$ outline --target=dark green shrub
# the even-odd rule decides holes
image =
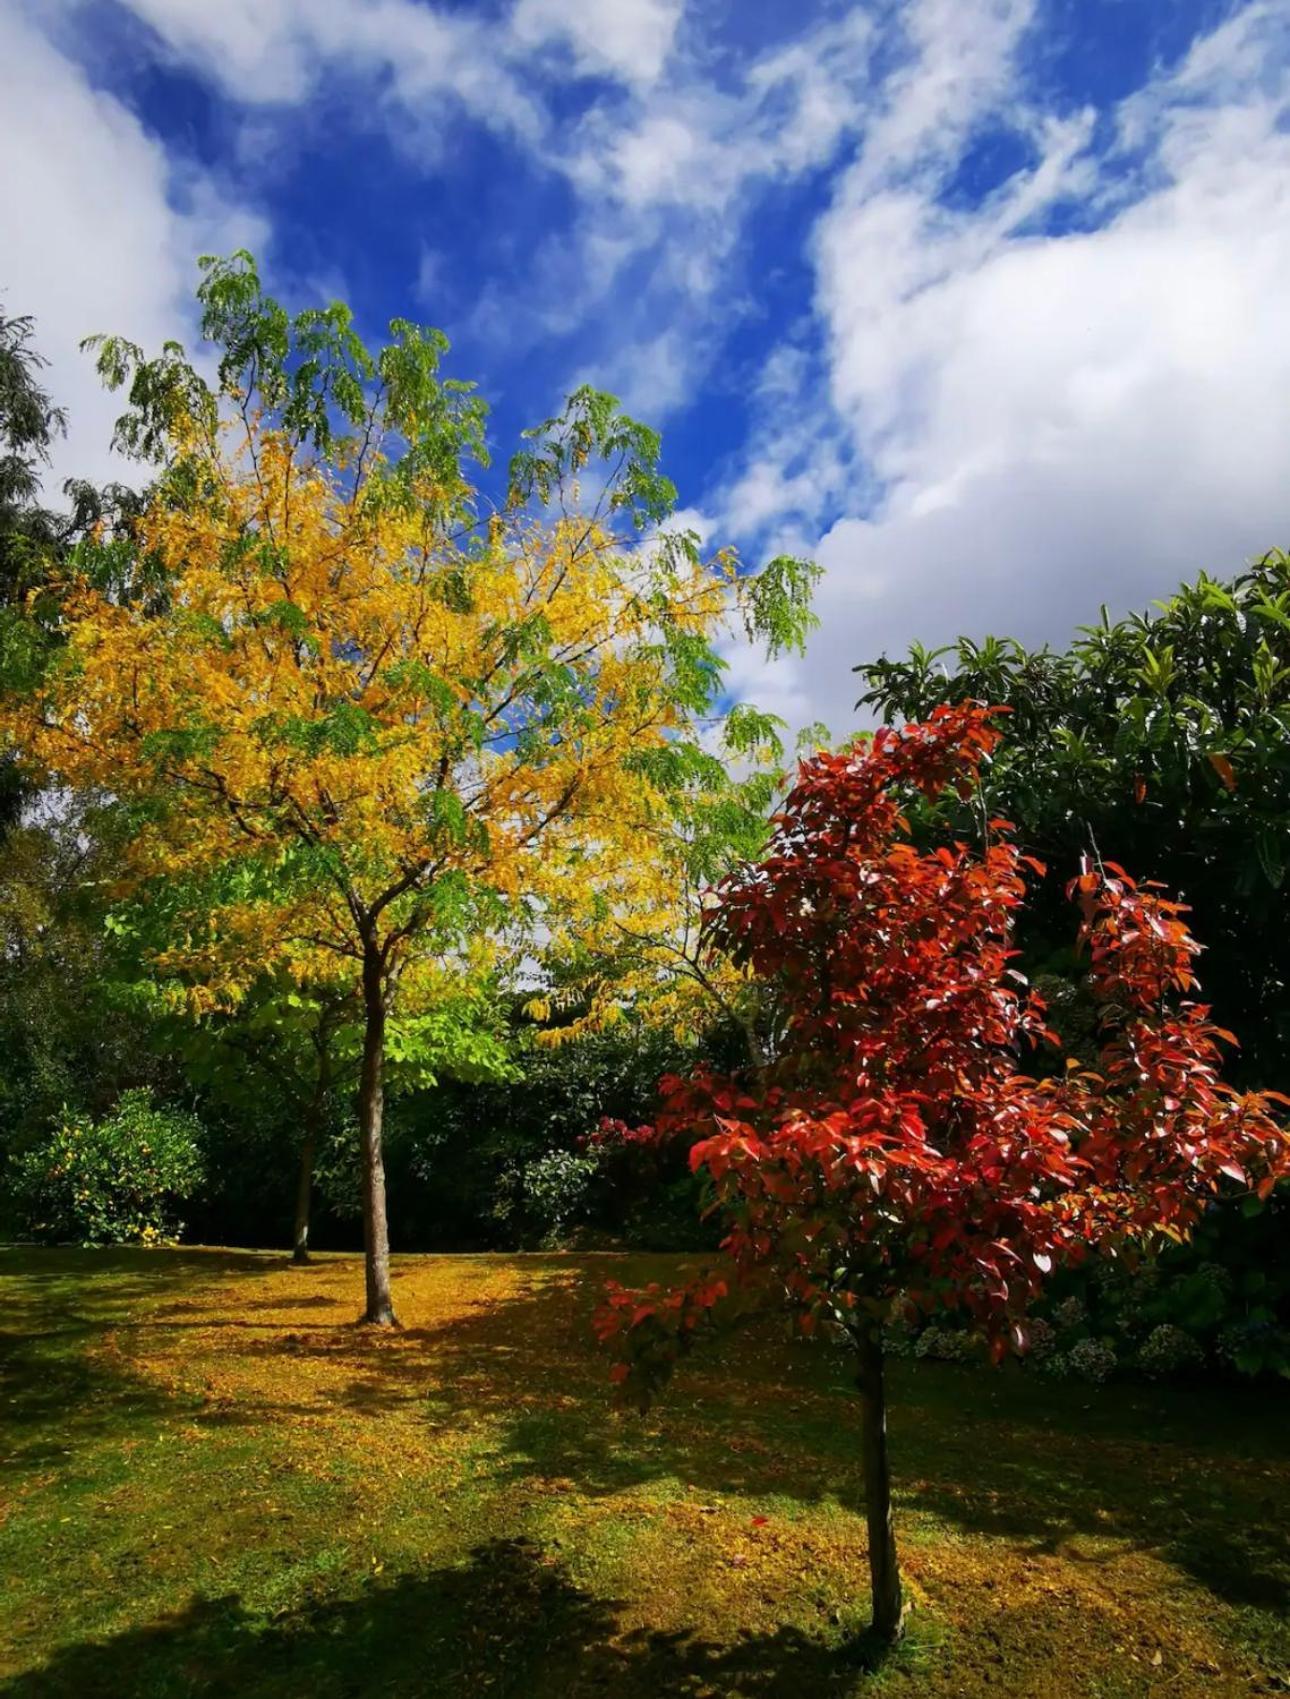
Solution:
[[[513,1241],[527,1247],[555,1249],[565,1242],[572,1228],[587,1222],[598,1165],[594,1157],[557,1148],[502,1174],[493,1211]]]

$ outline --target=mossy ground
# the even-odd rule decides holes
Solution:
[[[329,1257],[297,1270],[277,1256],[217,1251],[112,1252],[2,1252],[4,1381],[0,1396],[0,1691],[17,1699],[334,1699],[360,1695],[540,1698],[865,1695],[1231,1695],[1290,1690],[1290,1402],[1280,1388],[1118,1386],[1100,1391],[1023,1374],[910,1363],[894,1365],[892,1424],[899,1532],[914,1609],[908,1645],[876,1669],[855,1648],[865,1617],[864,1532],[858,1497],[856,1413],[843,1361],[768,1329],[743,1332],[683,1365],[666,1399],[648,1419],[612,1413],[586,1318],[603,1278],[669,1278],[674,1259],[606,1256],[416,1257],[395,1262],[401,1331],[387,1336],[352,1327],[362,1284],[357,1258]]]

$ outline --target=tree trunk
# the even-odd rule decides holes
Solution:
[[[317,1126],[311,1119],[301,1145],[294,1222],[292,1262],[298,1264],[309,1263],[308,1239],[312,1183],[317,1147]]]
[[[391,1299],[387,1213],[382,1141],[383,1117],[383,1070],[386,1014],[383,977],[379,955],[370,946],[364,957],[363,980],[365,1015],[364,1045],[359,1092],[359,1116],[363,1163],[363,1216],[365,1253],[366,1309],[361,1323],[378,1326],[397,1326]]]
[[[769,1058],[758,1029],[755,1015],[743,1015],[740,1022],[745,1040],[750,1065],[756,1071],[761,1071],[768,1065]]]
[[[331,1083],[331,1039],[334,1016],[332,1010],[324,1006],[313,1039],[318,1058],[315,1084],[305,1115],[305,1131],[300,1153],[293,1237],[293,1263],[308,1264],[308,1237],[310,1221],[312,1187],[317,1150],[324,1126]]]
[[[872,1603],[872,1633],[882,1642],[893,1643],[902,1637],[904,1629],[904,1603],[893,1526],[887,1444],[884,1360],[880,1335],[876,1325],[861,1336],[859,1343],[860,1367],[858,1381],[862,1407],[862,1458],[866,1506]]]

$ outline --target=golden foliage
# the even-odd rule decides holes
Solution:
[[[410,938],[441,916],[446,897],[485,889],[516,918],[558,898],[563,915],[613,886],[650,914],[674,899],[656,837],[668,824],[668,800],[638,758],[676,735],[692,717],[672,663],[676,645],[713,636],[732,607],[733,562],[621,540],[602,520],[575,512],[548,519],[513,513],[454,534],[464,492],[421,478],[408,485],[386,477],[381,455],[307,457],[288,435],[250,418],[241,450],[229,448],[229,426],[185,437],[190,477],[183,500],[159,493],[142,519],[137,545],[160,572],[161,596],[119,600],[83,579],[70,585],[63,609],[66,640],[35,700],[12,696],[0,706],[0,728],[45,777],[79,789],[99,787],[140,807],[121,870],[123,887],[161,878],[204,894],[162,964],[201,968],[200,1001],[230,1001],[269,961],[312,983],[349,977],[366,949],[396,978]]]

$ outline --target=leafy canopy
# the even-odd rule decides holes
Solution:
[[[779,562],[764,579],[742,577],[728,553],[704,560],[692,536],[658,532],[674,496],[657,469],[657,440],[595,391],[580,390],[516,458],[508,504],[483,516],[466,467],[484,457],[484,407],[469,385],[440,375],[443,336],[396,319],[386,347],[367,350],[343,305],[291,315],[263,292],[249,255],[203,262],[203,328],[218,357],[214,388],[172,343],[155,360],[118,338],[98,342],[103,377],[129,394],[117,444],[160,468],[133,544],[159,589],[149,598],[113,596],[93,539],[77,549],[61,606],[65,639],[33,687],[7,697],[2,726],[37,772],[76,787],[106,786],[138,809],[123,881],[187,883],[210,903],[167,962],[198,964],[210,1002],[234,1002],[267,963],[312,986],[352,982],[359,960],[379,975],[387,995],[445,960],[469,961],[488,933],[531,922],[547,900],[586,897],[626,866],[645,862],[677,781],[665,758],[720,701],[722,667],[712,640],[739,616],[773,646],[801,635],[812,569]]]
[[[920,851],[910,840],[905,811],[911,799],[976,788],[981,763],[1000,741],[986,710],[938,708],[926,724],[881,730],[868,745],[804,762],[764,858],[725,881],[712,931],[772,987],[782,1010],[779,1053],[765,1069],[666,1080],[662,1131],[692,1137],[691,1165],[706,1176],[728,1230],[723,1244],[742,1288],[781,1290],[810,1331],[823,1321],[857,1340],[872,1336],[900,1302],[923,1312],[963,1310],[999,1353],[1026,1348],[1025,1312],[1054,1266],[1161,1236],[1184,1237],[1223,1189],[1268,1191],[1290,1168],[1290,1143],[1263,1096],[1238,1094],[1219,1079],[1221,1034],[1205,1006],[1188,1000],[1196,948],[1175,905],[1111,868],[1079,880],[1102,1026],[1100,1067],[1036,1081],[1017,1066],[1023,1048],[1049,1040],[1042,1002],[1011,967],[1014,918],[1026,895],[1025,861],[1002,821],[989,822],[983,843]],[[646,1399],[703,1316],[727,1294],[727,1279],[709,1276],[674,1294],[612,1292],[598,1323],[620,1356],[616,1376]]]

